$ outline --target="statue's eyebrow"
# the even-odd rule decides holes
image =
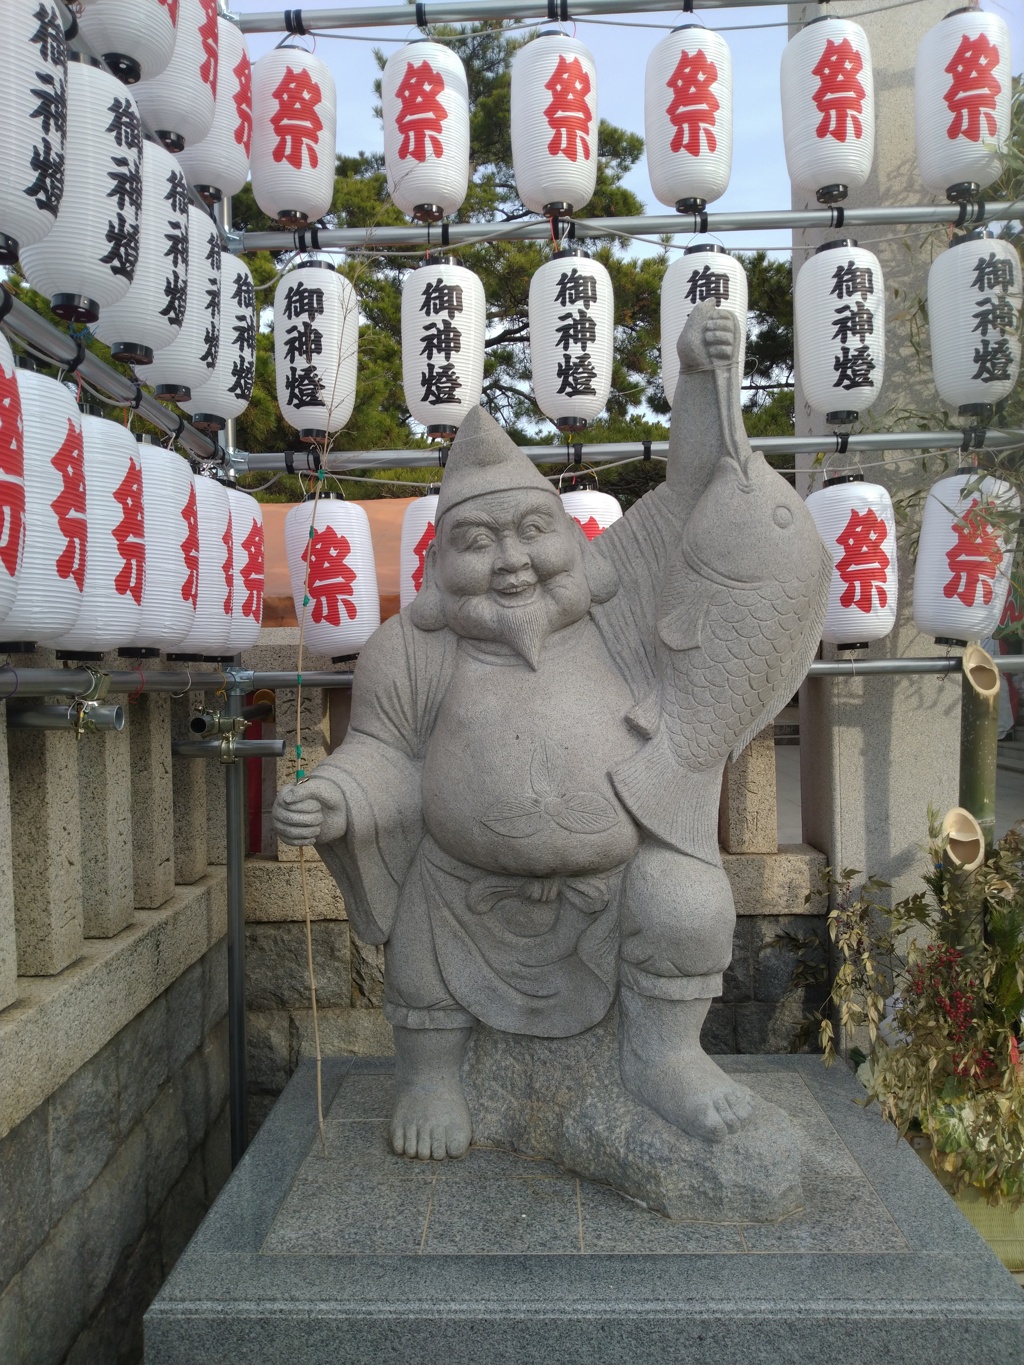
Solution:
[[[498,521],[485,513],[479,512],[474,515],[466,515],[454,521],[450,529],[454,533],[464,530],[482,527],[496,531],[500,529]]]

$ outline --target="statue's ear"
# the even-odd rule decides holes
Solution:
[[[419,592],[411,604],[409,610],[414,625],[425,631],[437,631],[446,625],[440,588],[436,580],[436,567],[437,553],[435,540],[429,545],[424,558],[424,571],[423,582]]]
[[[599,553],[587,538],[581,526],[574,518],[570,518],[583,547],[583,562],[592,601],[599,604],[609,601],[617,592],[619,585],[614,571],[603,555]]]

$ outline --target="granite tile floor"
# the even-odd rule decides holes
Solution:
[[[415,1162],[392,1155],[387,1145],[387,1122],[393,1081],[388,1073],[347,1075],[326,1117],[326,1155],[318,1138],[312,1143],[262,1245],[263,1255],[390,1256],[502,1255],[571,1256],[583,1254],[689,1255],[771,1253],[905,1253],[908,1243],[799,1073],[770,1077],[743,1066],[743,1058],[727,1059],[728,1069],[798,1120],[805,1137],[804,1167],[806,1207],[774,1225],[670,1221],[613,1191],[578,1178],[549,1163],[475,1147],[460,1162]]]

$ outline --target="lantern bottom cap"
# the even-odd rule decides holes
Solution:
[[[0,233],[0,265],[12,265],[17,263],[19,251],[19,244],[15,239],[4,233]]]
[[[222,201],[223,195],[221,189],[212,185],[198,184],[192,187],[207,206],[212,206]]]
[[[968,640],[949,637],[935,636],[934,640],[937,645],[957,647],[967,647]]]
[[[67,322],[92,323],[98,319],[100,312],[100,304],[84,295],[61,293],[51,297],[50,305],[53,312]]]
[[[438,440],[448,440],[454,437],[457,433],[458,428],[451,424],[438,424],[427,426],[426,431],[428,438]]]
[[[356,653],[345,654],[331,657],[331,662],[336,664],[350,662],[358,659],[360,653],[356,652]]]
[[[848,186],[840,182],[819,187],[816,191],[816,199],[818,203],[825,205],[835,204],[847,198],[848,192]]]
[[[835,644],[835,648],[840,652],[847,652],[867,649],[869,646],[869,642],[843,642]]]
[[[852,410],[837,410],[826,413],[825,420],[831,424],[850,424],[856,421],[860,415],[859,412]]]
[[[307,428],[309,429],[301,429],[298,434],[301,442],[308,444],[314,444],[328,439],[329,433],[324,429]]]
[[[185,139],[183,135],[172,130],[156,129],[155,134],[168,152],[176,154],[185,149]]]
[[[284,208],[278,210],[275,215],[277,221],[285,228],[299,228],[307,226],[310,221],[308,214],[300,210]]]
[[[105,654],[101,651],[92,651],[75,649],[67,650],[56,649],[55,654],[56,660],[60,662],[69,661],[75,661],[89,663],[102,662]]]
[[[993,405],[985,402],[975,403],[963,404],[958,407],[958,415],[962,417],[974,417],[986,419],[991,416],[993,409]]]
[[[192,416],[192,423],[198,430],[218,432],[224,429],[226,425],[226,420],[217,414],[207,413],[197,413]]]
[[[554,424],[562,433],[580,432],[584,430],[588,424],[587,419],[570,416],[554,418]]]
[[[191,390],[188,386],[171,384],[162,384],[154,386],[153,393],[155,398],[161,401],[168,401],[178,403],[191,400]]]
[[[103,54],[103,58],[111,72],[124,84],[129,85],[137,83],[141,77],[141,67],[137,60],[126,54],[115,52],[108,52]]]
[[[196,653],[181,653],[169,652],[164,656],[168,662],[197,663],[205,661],[206,656]]]
[[[574,205],[565,201],[553,201],[542,206],[542,211],[543,215],[549,217],[564,216],[572,213]]]
[[[443,207],[432,203],[422,203],[414,206],[411,216],[415,221],[429,223],[439,222],[445,215]]]
[[[154,356],[153,348],[137,343],[121,341],[110,344],[110,353],[112,358],[120,362],[137,365],[147,365],[152,363]]]
[[[675,206],[676,211],[682,214],[697,214],[702,212],[706,207],[708,202],[705,198],[697,197],[684,197],[676,201]]]
[[[978,182],[970,181],[953,183],[946,188],[947,199],[950,203],[961,204],[975,201],[980,193],[981,187]]]
[[[229,664],[233,662],[235,657],[233,654],[224,654],[212,655],[206,654],[199,657],[203,662],[221,664]]]
[[[28,641],[0,641],[0,654],[10,654],[33,653],[37,648],[36,642]]]
[[[118,647],[117,654],[119,658],[150,658],[159,657],[160,652],[159,648],[143,646]]]

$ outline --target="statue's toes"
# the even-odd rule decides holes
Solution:
[[[427,1160],[431,1159],[433,1152],[434,1134],[435,1130],[432,1125],[425,1123],[418,1126],[415,1153],[416,1157],[421,1160]]]

